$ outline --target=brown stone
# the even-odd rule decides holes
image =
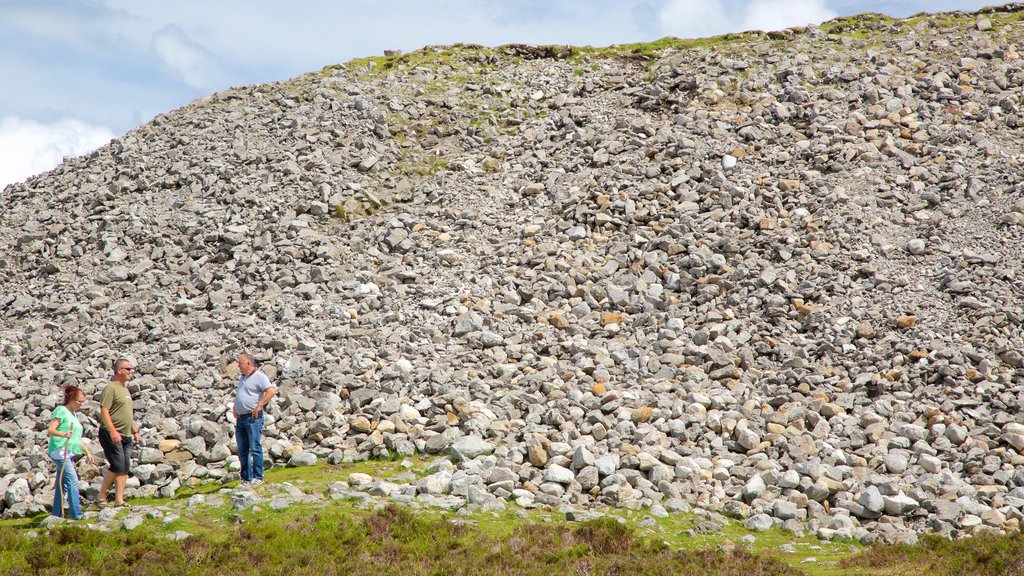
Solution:
[[[871,324],[867,322],[862,322],[857,325],[856,329],[856,333],[857,337],[861,338],[870,339],[875,336],[875,330]]]
[[[604,383],[600,382],[596,382],[592,388],[592,391],[595,396],[601,396],[605,393],[607,389]]]
[[[166,454],[175,450],[181,445],[181,441],[176,439],[165,439],[158,442],[158,448],[165,454]]]
[[[841,407],[836,404],[832,403],[823,404],[819,412],[823,417],[827,418],[831,418],[837,415],[845,414],[845,410]]]
[[[530,463],[537,468],[543,468],[546,464],[548,460],[548,455],[545,449],[539,444],[532,444],[527,446],[527,456]]]
[[[357,416],[352,419],[350,426],[354,431],[362,433],[367,433],[373,430],[373,426],[371,422],[366,417],[362,416]]]
[[[611,324],[621,324],[625,318],[625,313],[613,313],[607,312],[601,315],[601,326],[607,326]]]
[[[650,420],[653,414],[652,408],[645,406],[633,409],[631,416],[633,423],[642,423],[646,422]]]
[[[190,461],[194,458],[192,454],[185,450],[175,450],[165,454],[165,459],[170,462],[177,462],[177,463]]]
[[[801,298],[793,298],[792,303],[798,314],[798,319],[802,320],[814,313],[823,310],[820,306],[812,304],[806,304]]]
[[[791,179],[779,179],[779,189],[782,191],[793,191],[798,189],[800,185],[800,181]]]
[[[906,315],[898,318],[896,322],[898,328],[903,329],[907,329],[914,326],[916,323],[916,315]]]
[[[563,315],[558,313],[553,313],[548,318],[548,323],[556,329],[565,330],[569,327],[569,323],[567,318]]]

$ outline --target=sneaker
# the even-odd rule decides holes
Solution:
[[[254,479],[249,483],[254,486],[255,486],[263,484],[263,480],[261,479]]]

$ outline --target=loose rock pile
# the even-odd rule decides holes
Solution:
[[[129,495],[172,494],[181,484],[228,477],[236,467],[230,406],[235,354],[251,350],[280,388],[265,431],[271,461],[299,465],[421,453],[452,456],[415,485],[415,498],[440,499],[454,507],[551,506],[648,508],[654,516],[696,506],[745,517],[748,526],[871,540],[911,539],[922,530],[950,535],[1019,529],[1024,511],[1024,367],[1024,196],[1019,179],[1024,118],[1021,5],[904,20],[867,16],[767,34],[753,33],[649,56],[553,47],[448,47],[350,63],[279,83],[231,89],[160,117],[100,150],[4,191],[0,208],[0,492],[6,517],[39,511],[51,498],[43,431],[61,386],[76,382],[93,398],[84,408],[92,434],[110,362],[123,353],[135,358],[141,373],[131,383],[144,440]]]

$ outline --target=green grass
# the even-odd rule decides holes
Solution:
[[[573,49],[573,55],[575,59],[587,58],[592,59],[633,57],[645,60],[653,60],[669,50],[680,51],[708,48],[717,48],[748,41],[755,32],[746,32],[742,33],[732,33],[704,38],[684,39],[673,37],[665,37],[651,42],[614,45],[606,47],[578,47]]]
[[[810,536],[799,538],[777,529],[755,534],[743,528],[739,520],[725,520],[718,531],[708,534],[688,534],[701,517],[681,512],[654,521],[646,510],[606,509],[604,518],[588,523],[566,523],[562,512],[546,507],[524,510],[512,505],[502,512],[451,513],[434,509],[409,510],[358,499],[296,503],[278,512],[268,506],[272,496],[291,485],[308,494],[324,494],[328,485],[359,471],[381,480],[410,483],[423,476],[430,459],[413,456],[402,461],[383,460],[297,468],[276,467],[266,473],[267,484],[258,491],[265,503],[238,512],[230,506],[230,490],[237,482],[201,484],[181,491],[172,499],[132,500],[133,505],[148,505],[142,512],[158,516],[132,532],[90,530],[84,526],[93,520],[43,531],[40,523],[47,517],[0,521],[0,574],[101,574],[115,565],[128,574],[346,574],[371,570],[384,574],[677,574],[770,575],[804,574],[817,576],[919,574],[923,576],[1024,574],[1024,536],[1018,533],[1003,537],[987,536],[953,542],[928,536],[917,546],[876,546],[863,548],[851,542],[821,542]],[[221,505],[189,506],[189,498],[200,493],[212,502],[223,490]],[[191,534],[186,540],[172,541],[164,537],[179,530]],[[756,538],[748,545],[740,540],[751,533]],[[170,523],[161,521],[171,515],[178,517]]]
[[[1004,536],[985,535],[967,539],[952,541],[936,536],[925,536],[918,545],[874,546],[855,556],[843,560],[840,565],[854,573],[885,575],[892,574],[904,574],[908,576],[1005,576],[1024,575],[1024,534],[1017,532]]]
[[[404,482],[413,481],[425,475],[424,469],[430,460],[420,457],[404,458],[414,466],[408,469],[402,466],[402,460],[370,460],[332,465],[322,463],[308,467],[296,467],[276,466],[265,472],[265,479],[268,484],[280,484],[289,483],[299,487],[308,493],[322,493],[330,482],[346,481],[352,473],[364,473],[381,480],[393,480],[397,477],[405,477]],[[132,500],[133,504],[148,505],[156,505],[179,501],[186,501],[194,495],[207,495],[216,493],[225,488],[236,488],[239,483],[238,479],[224,483],[218,481],[204,482],[192,487],[181,487],[173,498],[137,498]],[[1,520],[0,526],[6,525]]]
[[[115,566],[118,573],[135,574],[229,575],[236,574],[401,574],[409,576],[441,574],[631,574],[788,575],[801,573],[774,559],[754,555],[744,550],[674,550],[662,544],[637,537],[631,529],[609,519],[574,525],[539,524],[522,521],[498,533],[483,533],[474,527],[442,517],[415,513],[391,506],[375,512],[349,510],[340,505],[318,509],[246,517],[206,533],[172,543],[154,531],[100,532],[71,526],[55,528],[40,539],[21,537],[9,528],[0,528],[0,570],[9,575],[106,574]]]
[[[859,39],[866,39],[871,36],[892,27],[903,29],[906,24],[902,21],[877,13],[866,13],[858,15],[836,18],[821,24],[820,29],[826,33],[846,36]]]

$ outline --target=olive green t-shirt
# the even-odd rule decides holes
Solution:
[[[100,402],[101,406],[107,408],[110,414],[111,420],[115,428],[120,434],[130,436],[132,432],[133,416],[133,410],[132,399],[129,392],[125,386],[119,382],[113,381],[103,389]]]

